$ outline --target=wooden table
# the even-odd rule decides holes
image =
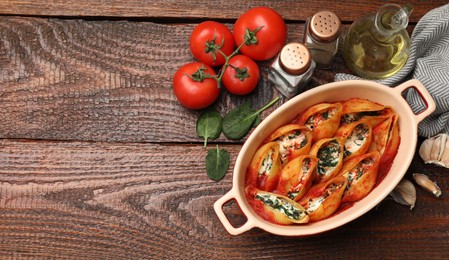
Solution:
[[[151,1],[139,0],[117,1],[50,1],[2,0],[0,4],[0,258],[115,259],[170,259],[329,258],[424,259],[449,257],[449,170],[432,165],[427,165],[416,155],[404,178],[411,179],[412,172],[423,172],[438,183],[444,192],[440,199],[421,189],[417,189],[418,201],[413,210],[387,199],[363,216],[335,230],[311,237],[287,237],[275,236],[257,228],[238,236],[230,236],[219,221],[213,209],[213,203],[231,189],[233,165],[244,140],[230,141],[223,136],[209,143],[209,149],[218,144],[229,151],[232,163],[225,178],[217,182],[210,180],[205,173],[205,157],[207,153],[195,132],[195,123],[200,111],[187,110],[179,104],[172,92],[172,76],[181,65],[193,61],[188,44],[190,32],[200,21],[213,20],[225,23],[231,28],[237,17],[251,7],[264,5],[272,7],[282,15],[288,24],[288,41],[302,40],[304,20],[323,8],[333,10],[341,17],[345,28],[363,14],[376,11],[385,1],[251,1]],[[260,62],[262,78],[256,91],[247,97],[236,97],[223,92],[214,106],[223,113],[250,99],[256,109],[278,95],[267,79],[268,62]],[[310,87],[333,81],[336,72],[348,72],[339,56],[332,70],[316,70]],[[409,1],[416,5],[410,22],[409,33],[425,12],[448,3],[444,0],[430,1]],[[246,221],[236,202],[231,201],[224,209],[233,224],[238,225]],[[263,119],[283,102],[279,102],[261,115]],[[407,1],[398,1],[402,6]]]

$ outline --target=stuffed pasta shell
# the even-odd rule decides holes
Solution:
[[[348,124],[359,120],[365,117],[380,116],[383,112],[385,106],[379,104],[365,99],[354,98],[346,101],[342,103],[342,111],[341,124]]]
[[[373,138],[369,151],[378,151],[381,156],[379,171],[382,175],[388,171],[397,153],[399,147],[400,141],[398,118],[397,113],[389,117],[389,118],[373,128]]]
[[[362,112],[371,112],[384,110],[385,106],[369,100],[360,98],[352,98],[348,100],[343,102],[342,103],[342,110],[343,114],[357,113]]]
[[[279,127],[265,138],[253,157],[246,171],[245,193],[249,203],[259,216],[272,223],[285,225],[314,222],[328,218],[351,207],[354,203],[363,199],[381,182],[388,172],[398,151],[400,142],[398,114],[391,108],[365,99],[355,98],[332,103],[320,103],[313,105],[302,111],[290,122]]]
[[[312,106],[299,116],[299,124],[304,125],[309,128],[312,132],[313,143],[314,142],[321,139],[333,137],[339,126],[341,118],[342,112],[342,104],[338,102],[336,103],[322,103]]]
[[[276,188],[280,175],[282,169],[281,166],[279,147],[278,143],[274,142],[270,142],[261,146],[256,152],[248,168],[247,179],[247,185],[253,185],[263,190],[268,191],[272,191]]]
[[[366,153],[370,147],[372,139],[372,129],[370,121],[361,120],[352,123],[341,126],[337,131],[335,135],[336,137],[340,137],[344,139],[344,160],[347,160],[351,158],[360,154]]]
[[[315,143],[312,147],[310,151],[310,155],[316,156],[318,160],[316,171],[316,182],[324,182],[328,180],[337,174],[341,169],[343,165],[344,148],[343,139],[338,137],[322,139]]]
[[[341,200],[346,188],[347,184],[347,179],[341,175],[336,177],[332,178],[327,181],[314,186],[309,190],[303,198],[300,203],[303,206],[307,213],[311,222],[319,221],[328,217],[332,215],[339,208],[341,204]]]
[[[314,178],[314,172],[318,161],[315,156],[307,155],[303,155],[294,159],[289,162],[283,167],[282,171],[276,191],[281,194],[286,196],[291,199],[297,201],[309,190],[313,182]]]
[[[279,144],[279,148],[281,156],[281,162],[284,164],[293,159],[301,155],[307,154],[310,149],[312,141],[312,133],[310,129],[304,126],[296,124],[289,124],[279,128],[272,133],[266,140],[268,142],[276,142]]]
[[[249,185],[246,189],[246,193],[250,204],[255,211],[263,218],[271,222],[276,224],[287,225],[295,223],[306,223],[310,220],[304,208],[298,203],[282,195],[270,192],[263,191]]]
[[[366,196],[374,187],[377,181],[379,162],[380,164],[380,155],[378,151],[373,151],[368,153],[356,156],[345,162],[343,167],[339,174],[347,179],[348,183],[347,188],[342,198],[342,202],[354,202],[359,200]]]

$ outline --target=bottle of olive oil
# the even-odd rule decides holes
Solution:
[[[410,44],[410,39],[406,29],[408,22],[408,18],[414,8],[409,4],[403,7],[393,4],[388,4],[381,7],[375,15],[370,15],[362,17],[353,23],[350,27],[345,37],[342,52],[346,65],[358,76],[369,79],[380,79],[388,77],[400,70],[406,62],[409,56],[410,52],[409,48]]]

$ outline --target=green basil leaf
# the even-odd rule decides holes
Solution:
[[[215,139],[219,137],[221,133],[222,129],[222,118],[220,114],[217,110],[213,109],[207,109],[201,114],[197,120],[196,125],[196,132],[198,137],[204,137],[204,147],[206,147],[208,139]]]
[[[230,157],[229,153],[225,150],[223,149],[219,149],[218,144],[216,148],[217,149],[212,149],[208,150],[208,153],[206,157],[206,171],[208,176],[213,180],[217,181],[223,178],[225,175],[228,169],[230,161]]]
[[[246,102],[238,107],[230,111],[223,119],[223,132],[225,136],[231,139],[240,139],[245,136],[253,124],[257,116],[256,112],[251,108],[251,102]]]
[[[251,107],[251,103],[247,102],[236,108],[230,111],[223,119],[223,123],[222,128],[224,135],[230,139],[240,139],[244,137],[248,132],[251,128],[257,126],[261,121],[260,117],[260,113],[272,105],[280,99],[279,96],[271,101],[266,105],[257,111],[254,111]]]

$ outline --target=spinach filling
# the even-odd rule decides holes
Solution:
[[[255,198],[263,202],[263,203],[280,212],[289,218],[295,220],[300,220],[304,215],[305,214],[301,209],[297,208],[287,201],[280,198],[272,194],[268,194],[258,193],[255,196]]]
[[[351,113],[343,115],[341,118],[341,123],[345,123],[348,124],[359,120],[365,116],[378,116],[382,114],[382,111],[365,111],[363,112]]]
[[[271,148],[263,160],[260,168],[259,169],[259,175],[269,174],[273,166],[273,160],[274,152],[276,152],[272,149]]]
[[[330,141],[327,145],[320,149],[317,156],[319,160],[318,163],[317,168],[318,174],[323,175],[325,175],[328,170],[338,165],[340,153],[339,150],[340,150],[340,146],[336,140],[332,140],[334,141]]]

